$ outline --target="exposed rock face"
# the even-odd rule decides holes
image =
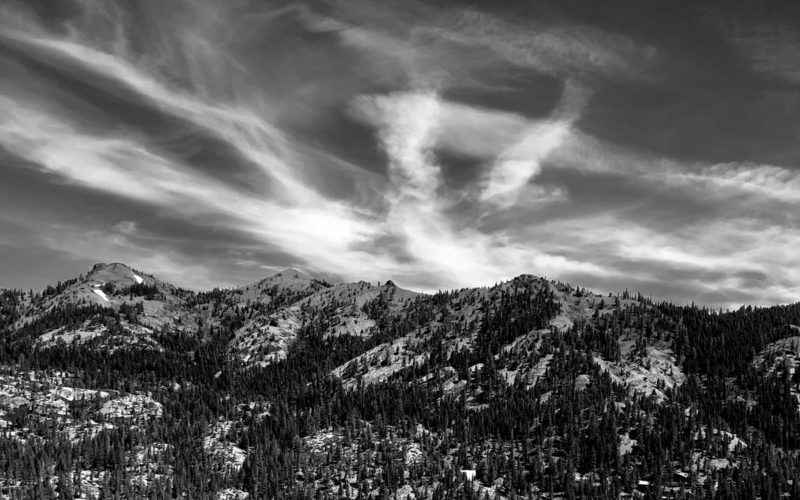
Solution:
[[[447,492],[483,498],[536,498],[569,490],[603,498],[613,485],[615,496],[646,495],[658,488],[683,496],[747,489],[736,477],[760,478],[790,472],[800,437],[800,379],[798,375],[800,305],[721,314],[653,302],[640,296],[606,295],[525,274],[493,286],[426,295],[408,291],[390,281],[331,284],[291,269],[238,288],[192,293],[121,264],[98,264],[88,273],[35,294],[0,291],[0,451],[40,464],[35,482],[17,468],[5,467],[0,487],[18,497],[71,495],[91,499],[113,491],[123,497],[270,498],[285,495],[327,498],[432,498]],[[708,369],[709,357],[726,366],[718,373]],[[788,481],[778,488],[785,497],[795,491]],[[758,487],[770,498],[769,485]]]

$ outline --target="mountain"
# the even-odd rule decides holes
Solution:
[[[598,294],[581,287],[524,274],[495,286],[421,294],[387,283],[328,283],[291,268],[240,288],[187,291],[123,264],[97,264],[85,274],[38,291],[0,290],[0,498],[405,498],[768,498],[800,496],[800,370],[800,304],[723,312],[656,301],[638,294]]]
[[[275,360],[285,358],[289,348],[297,339],[304,327],[316,323],[324,330],[324,337],[346,335],[360,337],[371,337],[378,327],[374,315],[370,313],[370,307],[380,307],[385,314],[400,313],[405,304],[418,294],[401,289],[389,283],[381,287],[364,282],[340,284],[333,286],[311,282],[308,287],[298,289],[296,281],[281,280],[281,285],[271,284],[283,293],[292,292],[292,300],[272,301],[276,306],[263,313],[250,316],[242,327],[235,331],[235,337],[231,342],[231,351],[245,364],[267,364]],[[275,281],[272,276],[271,283]]]
[[[169,329],[195,332],[198,316],[188,304],[191,293],[119,263],[106,264],[98,263],[87,273],[75,278],[49,286],[37,294],[19,294],[16,306],[16,320],[12,326],[13,333],[24,333],[34,346],[46,348],[61,344],[87,344],[87,347],[112,350],[131,345],[152,349],[162,348],[154,338],[155,333]]]

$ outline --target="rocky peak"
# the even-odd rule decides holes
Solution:
[[[87,281],[102,283],[137,284],[144,283],[148,281],[142,276],[134,271],[127,265],[120,263],[98,263],[93,266],[91,270],[86,276]]]

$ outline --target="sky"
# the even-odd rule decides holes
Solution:
[[[800,6],[795,2],[608,0],[455,2],[403,0],[223,1],[0,0],[0,286],[29,289],[86,272],[95,262],[121,262],[193,290],[242,285],[291,266],[333,281],[386,281],[421,291],[489,285],[525,272],[606,292],[628,290],[667,300],[724,308],[800,301]]]

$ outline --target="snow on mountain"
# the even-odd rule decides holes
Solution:
[[[93,281],[101,283],[112,283],[116,285],[135,284],[140,284],[146,280],[135,272],[127,265],[120,263],[112,263],[108,264],[102,263],[96,263],[87,275],[86,278]]]
[[[12,329],[18,329],[54,315],[67,315],[74,319],[38,335],[36,346],[43,348],[52,347],[61,343],[70,344],[84,344],[92,348],[109,348],[113,350],[130,347],[161,349],[152,336],[163,330],[191,332],[198,331],[201,315],[189,305],[188,301],[194,294],[118,263],[107,264],[97,263],[88,273],[47,288],[37,295],[24,294],[17,307],[19,315]],[[110,311],[114,311],[118,315],[92,312],[93,307],[99,306]],[[53,323],[52,318],[44,323],[49,325]]]
[[[661,478],[679,493],[710,480],[709,486],[747,470],[747,461],[776,449],[751,415],[731,421],[710,414],[692,392],[714,382],[685,364],[691,383],[672,397],[688,378],[679,365],[688,357],[681,322],[670,308],[624,294],[610,297],[525,274],[497,285],[428,295],[404,290],[390,282],[329,284],[290,269],[240,288],[198,293],[184,291],[120,264],[101,265],[36,297],[13,292],[8,324],[16,322],[15,301],[22,300],[23,324],[59,312],[24,338],[23,348],[35,347],[32,361],[14,353],[0,375],[0,432],[14,445],[35,447],[56,437],[77,450],[123,438],[112,469],[80,464],[68,473],[81,480],[81,493],[88,498],[102,490],[116,473],[141,490],[168,483],[195,458],[212,476],[201,498],[247,498],[247,477],[271,462],[258,462],[260,440],[270,430],[288,424],[281,442],[297,461],[281,478],[320,496],[429,498],[448,476],[468,477],[477,496],[513,497],[511,485],[538,470],[539,481],[560,470],[558,481],[585,489],[602,485],[592,460],[640,471],[660,444],[681,443],[663,464],[664,477],[613,472],[616,481],[642,496]],[[771,333],[790,336],[767,345],[753,359],[745,347],[742,361],[760,384],[781,388],[780,398],[731,377],[721,381],[732,402],[745,397],[746,405],[723,407],[748,413],[776,400],[792,413],[783,396],[793,394],[800,409],[800,387],[794,382],[800,353],[800,327]],[[394,394],[403,394],[408,420],[367,417],[372,399]],[[116,379],[101,356],[66,351],[42,352],[65,343],[120,354],[113,362],[136,369]],[[98,364],[75,375],[36,364],[87,360]],[[329,399],[362,408],[349,415],[312,402]],[[497,473],[504,460],[513,458],[527,465],[510,473]],[[159,336],[159,325],[189,333],[173,340]],[[587,459],[563,466],[576,442]],[[320,381],[318,366],[339,379],[347,394],[329,380]],[[270,370],[243,370],[238,360],[249,366],[271,364]],[[495,424],[506,426],[504,438],[492,435]],[[388,472],[401,480],[384,489]],[[119,349],[132,346],[149,350],[118,353]],[[474,441],[468,434],[480,431],[484,437]],[[305,355],[316,364],[303,365]],[[281,393],[281,382],[292,388]]]
[[[99,296],[105,302],[110,302],[109,298],[108,297],[105,293],[104,291],[99,288],[93,288],[93,292]],[[95,286],[100,286],[99,284]]]
[[[106,264],[98,263],[86,274],[64,282],[55,287],[48,287],[37,301],[27,296],[22,306],[25,317],[20,321],[29,321],[56,307],[69,304],[74,305],[91,305],[95,304],[107,307],[113,307],[119,305],[122,301],[110,296],[112,290],[121,290],[137,284],[136,275],[128,266],[118,263]]]

